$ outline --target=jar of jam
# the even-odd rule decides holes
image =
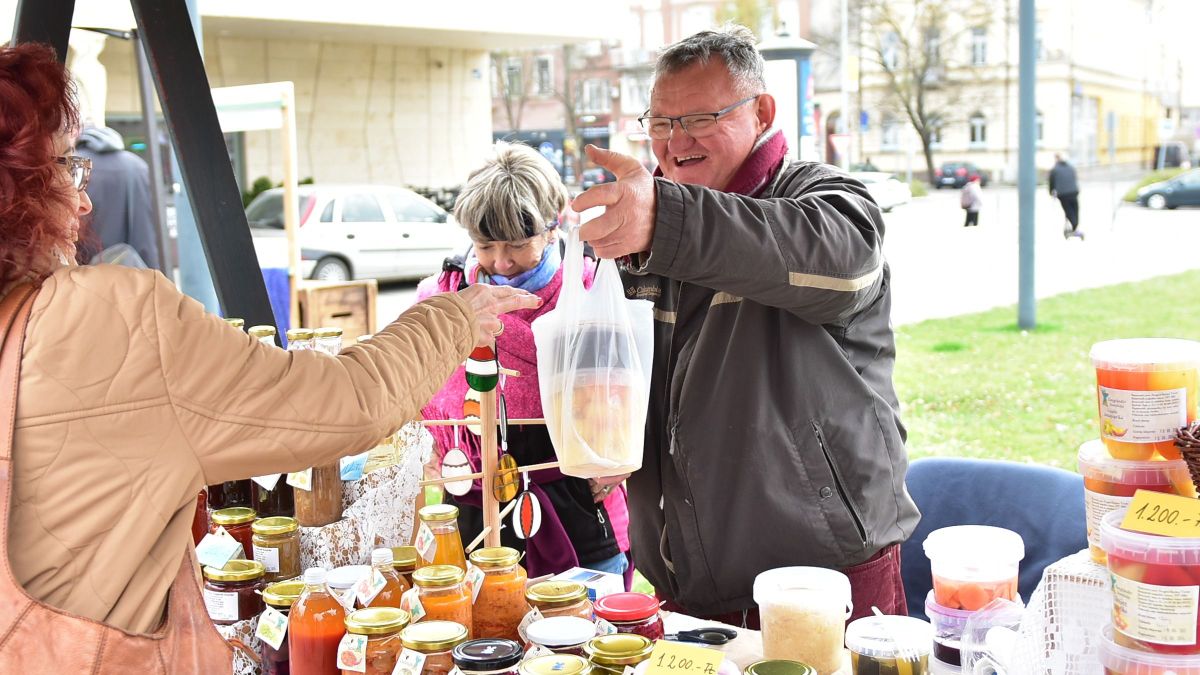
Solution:
[[[391,548],[377,548],[372,551],[372,566],[381,573],[385,580],[385,586],[370,603],[369,607],[392,607],[399,608],[401,603],[401,596],[412,587],[406,581],[393,567],[393,556]]]
[[[593,638],[584,647],[584,653],[593,666],[593,675],[622,675],[627,667],[635,667],[640,663],[650,658],[655,644],[649,639],[640,635],[618,633]]]
[[[230,481],[208,486],[208,494],[207,503],[208,509],[214,511],[229,508],[251,506],[251,480],[245,478],[244,480]]]
[[[253,558],[263,564],[265,571],[264,579],[268,582],[297,578],[301,573],[300,535],[298,522],[294,518],[282,517],[271,517],[257,520],[252,525]]]
[[[253,557],[253,539],[252,524],[257,516],[254,510],[246,507],[234,507],[215,511],[210,515],[211,531],[215,533],[218,527],[222,527],[236,540],[242,544],[244,555]]]
[[[518,626],[530,609],[524,595],[528,574],[519,564],[520,554],[517,550],[507,547],[480,548],[471,554],[470,559],[484,574],[483,584],[473,605],[473,626],[472,635],[476,638],[503,638],[519,642]]]
[[[295,517],[302,527],[321,527],[337,521],[342,518],[342,485],[339,461],[312,468],[311,490],[295,489],[293,495]]]
[[[263,565],[255,560],[230,560],[223,568],[203,567],[204,584],[203,596],[210,619],[218,625],[228,625],[255,617],[264,610],[264,604],[259,592],[262,585]]]
[[[278,516],[294,517],[295,512],[293,487],[286,482],[286,476],[281,476],[273,489],[268,490],[254,481],[251,481],[251,505],[261,518]]]
[[[584,646],[596,636],[596,627],[593,622],[579,617],[552,617],[534,621],[525,629],[529,650],[539,647],[560,654],[585,655]]]
[[[593,672],[590,662],[583,657],[569,654],[555,654],[528,659],[521,664],[519,668],[520,675],[589,675]]]
[[[263,590],[262,595],[263,600],[266,605],[288,616],[291,608],[305,588],[304,580],[291,580],[270,584]],[[262,643],[262,675],[290,675],[288,638],[286,632],[278,650],[265,642]]]
[[[424,654],[425,660],[421,675],[447,675],[455,668],[451,650],[468,640],[468,629],[464,625],[449,621],[425,620],[405,628],[401,633],[402,647]]]
[[[338,327],[321,327],[314,330],[315,342],[315,350],[323,352],[335,356],[339,354],[342,348],[343,336],[343,330]]]
[[[454,648],[452,655],[456,667],[465,675],[517,675],[519,665],[525,655],[523,648],[519,643],[511,640],[487,638],[466,642]]]
[[[530,585],[526,592],[526,599],[532,607],[539,609],[544,617],[574,616],[592,621],[593,615],[593,606],[589,599],[587,588],[584,584],[572,581],[546,581]]]
[[[309,568],[304,575],[305,589],[295,602],[289,615],[288,632],[290,659],[290,675],[330,675],[338,672],[337,659],[338,646],[345,632],[344,626],[345,614],[343,606],[330,592],[326,585],[326,571],[320,568]]]
[[[393,568],[404,577],[408,584],[409,588],[413,587],[412,574],[417,569],[419,554],[414,546],[401,546],[397,547],[392,547],[393,557]]]
[[[414,574],[414,581],[419,591],[419,599],[426,612],[426,619],[452,621],[467,627],[473,626],[472,605],[472,594],[466,583],[464,571],[451,565],[434,565],[418,569]]]
[[[394,607],[373,607],[354,611],[345,620],[346,631],[351,634],[367,636],[365,663],[365,670],[361,671],[341,670],[342,675],[354,672],[362,672],[366,675],[392,675],[397,659],[402,649],[401,632],[408,625],[410,618],[408,612]]]
[[[419,510],[418,514],[422,524],[430,529],[434,535],[435,547],[432,560],[427,560],[419,557],[418,567],[437,565],[453,565],[466,572],[466,558],[457,522],[459,508],[449,504],[440,504],[423,507]]]
[[[630,592],[606,595],[597,600],[594,606],[595,617],[609,621],[619,632],[643,636],[653,641],[663,639],[665,635],[664,625],[659,609],[659,601],[652,596],[643,593]]]

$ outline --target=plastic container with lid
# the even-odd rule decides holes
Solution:
[[[327,675],[338,672],[337,659],[338,646],[344,634],[344,608],[326,585],[326,571],[320,568],[309,568],[304,575],[305,588],[293,605],[289,615],[288,630],[291,675]]]
[[[455,667],[452,654],[454,648],[468,640],[468,627],[450,621],[424,620],[407,627],[400,635],[404,647],[423,654],[425,658],[422,675],[447,675]]]
[[[507,547],[480,548],[471,554],[470,559],[485,575],[473,607],[473,628],[472,635],[476,638],[503,638],[515,641],[520,641],[518,629],[519,625],[529,609],[525,596],[527,574],[519,564],[520,554],[517,550]]]
[[[556,653],[572,654],[580,656],[584,656],[584,645],[596,636],[596,625],[587,619],[571,616],[562,616],[542,619],[530,623],[526,629],[526,637],[529,648],[540,647]]]
[[[810,665],[796,661],[786,660],[763,660],[748,665],[744,670],[745,675],[818,675],[817,671]]]
[[[253,509],[245,507],[232,507],[213,511],[210,517],[210,523],[211,531],[215,533],[218,527],[223,527],[229,535],[242,544],[244,557],[253,557],[253,540],[252,523],[258,516]]]
[[[650,658],[654,645],[653,641],[640,635],[618,633],[609,635],[595,637],[584,645],[584,654],[592,664],[594,674],[599,675],[622,675],[626,667],[634,667]]]
[[[304,580],[290,580],[273,583],[267,586],[262,593],[263,600],[266,605],[288,616],[291,608],[305,588]],[[286,632],[278,650],[264,641],[260,641],[262,649],[262,675],[290,675],[288,637]]]
[[[1200,656],[1151,653],[1121,646],[1114,641],[1114,632],[1111,624],[1103,629],[1099,647],[1099,659],[1106,675],[1200,675]]]
[[[393,553],[393,568],[405,578],[410,588],[414,585],[412,581],[412,575],[417,568],[419,555],[415,547],[411,546],[398,546],[391,549]]]
[[[423,525],[429,528],[434,535],[435,545],[431,561],[418,556],[418,568],[433,565],[452,565],[466,571],[466,557],[457,522],[460,509],[450,504],[427,505],[419,510],[418,515]]]
[[[760,609],[764,658],[774,660],[793,660],[811,665],[822,673],[837,671],[842,666],[845,623],[852,614],[852,599],[850,582],[846,575],[831,569],[811,567],[786,567],[765,571],[756,577],[753,588],[753,596]]]
[[[284,517],[270,517],[254,521],[252,525],[252,538],[253,558],[264,565],[264,580],[270,582],[298,577],[302,573],[301,564],[299,524],[295,519]]]
[[[260,342],[269,346],[276,346],[275,337],[277,332],[275,326],[263,325],[257,325],[248,329],[248,334]]]
[[[1078,452],[1078,466],[1084,480],[1089,549],[1093,560],[1098,564],[1105,564],[1105,557],[1099,541],[1099,525],[1102,518],[1112,511],[1127,508],[1137,490],[1146,490],[1192,497],[1197,496],[1184,460],[1150,460],[1142,461],[1113,459],[1101,440],[1096,439],[1083,444]]]
[[[961,665],[961,641],[964,629],[973,612],[965,610],[947,608],[937,604],[933,590],[928,593],[925,603],[925,612],[934,628],[933,647],[933,658],[943,664],[957,667]]]
[[[930,652],[932,648],[934,631],[929,623],[911,617],[882,615],[864,617],[850,623],[846,630],[846,647],[851,652],[852,672],[856,675],[878,675],[885,672],[903,672],[921,675],[928,673]]]
[[[634,592],[607,594],[594,602],[594,612],[597,618],[610,622],[618,632],[639,635],[652,640],[664,639],[665,631],[658,599],[647,594]]]
[[[938,529],[929,534],[923,544],[925,554],[930,559],[936,603],[950,609],[978,610],[997,597],[1014,601],[1018,596],[1018,581],[1019,563],[1024,557],[1024,543],[1020,535],[1010,530],[991,526],[963,525]]]
[[[300,327],[287,330],[286,334],[288,345],[287,347],[288,351],[298,351],[311,350],[315,349],[315,335],[313,329]]]
[[[1101,545],[1106,553],[1113,598],[1112,622],[1116,642],[1123,646],[1150,652],[1176,654],[1200,654],[1200,538],[1163,537],[1124,530],[1120,527],[1125,510],[1111,512],[1101,520]]]
[[[1100,436],[1114,459],[1147,460],[1157,454],[1167,459],[1179,459],[1180,455],[1174,444],[1175,432],[1197,418],[1198,384],[1200,369],[1200,343],[1188,340],[1160,338],[1140,338],[1106,341],[1093,345],[1090,355],[1096,370]]]
[[[592,671],[592,667],[589,661],[581,656],[570,654],[554,654],[527,659],[520,666],[519,671],[520,675],[589,675]]]
[[[589,598],[588,589],[583,583],[572,581],[544,581],[529,586],[526,591],[526,599],[531,607],[537,608],[545,618],[565,616],[579,617],[590,621],[593,617],[593,606]]]
[[[408,612],[395,607],[372,607],[364,609],[360,609],[346,616],[344,622],[347,633],[367,636],[364,671],[341,670],[343,675],[360,671],[366,675],[392,675],[397,659],[403,648],[400,632],[408,626],[410,618]]]
[[[465,675],[517,675],[519,663],[524,659],[524,650],[520,644],[512,640],[496,638],[484,638],[463,643],[452,649],[452,656],[455,666]]]
[[[441,620],[452,621],[467,627],[473,626],[472,603],[472,593],[466,583],[464,571],[452,565],[435,565],[418,569],[414,574],[414,582],[419,590],[419,599],[426,612],[426,620]]]
[[[251,560],[230,560],[223,568],[203,567],[204,584],[202,592],[207,611],[213,622],[219,625],[228,625],[253,618],[264,611],[263,600],[259,593],[261,588],[264,570],[261,563]]]

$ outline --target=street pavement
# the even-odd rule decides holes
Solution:
[[[964,228],[958,190],[934,191],[886,214],[885,254],[891,268],[893,287],[893,323],[897,325],[976,312],[999,306],[1015,305],[1018,299],[1018,201],[1015,187],[986,187],[979,227]],[[1035,200],[1035,293],[1040,297],[1176,273],[1200,267],[1200,209],[1154,211],[1128,204],[1117,205],[1131,181],[1090,180],[1081,184],[1081,227],[1086,240],[1062,238],[1063,216],[1059,203],[1040,185]],[[381,285],[377,313],[382,327],[415,301],[415,282]]]

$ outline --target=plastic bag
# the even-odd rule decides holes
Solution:
[[[583,289],[583,244],[576,229],[566,233],[567,249],[564,260],[562,290],[555,308],[532,323],[537,352],[540,392],[547,428],[564,474],[584,478],[611,476],[633,472],[641,467],[648,399],[653,343],[653,310],[650,301],[627,301],[614,260],[601,260],[591,290]]]

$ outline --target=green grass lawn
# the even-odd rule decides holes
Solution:
[[[1057,296],[1038,301],[1038,329],[1027,333],[1016,328],[1016,307],[903,326],[896,330],[897,352],[895,382],[908,435],[907,447],[911,457],[948,456],[991,458],[1046,464],[1075,470],[1075,453],[1082,442],[1097,437],[1095,375],[1088,354],[1092,344],[1102,340],[1135,337],[1161,337],[1200,338],[1200,313],[1191,314],[1200,284],[1200,270],[1177,275]]]

